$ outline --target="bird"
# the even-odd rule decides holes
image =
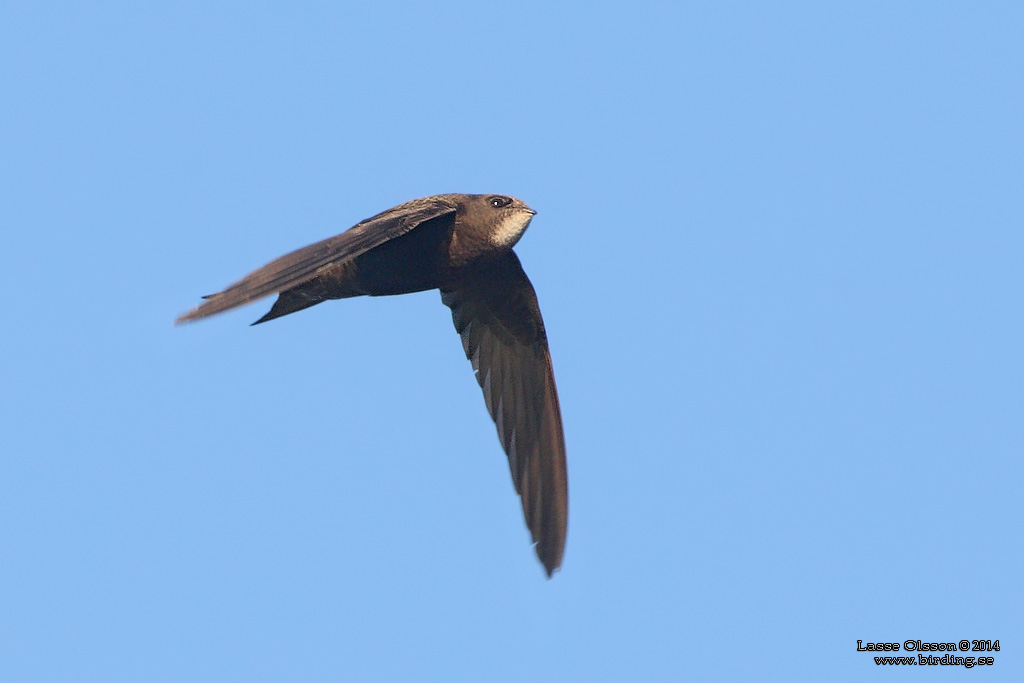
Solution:
[[[518,198],[497,194],[452,194],[416,198],[362,221],[342,233],[281,256],[215,294],[205,296],[202,304],[177,318],[176,324],[199,320],[274,294],[278,297],[268,312],[252,324],[261,324],[332,299],[403,294],[437,289],[448,307],[498,433],[536,552],[549,578],[561,566],[567,534],[568,488],[564,431],[545,327],[534,289],[513,249],[537,213]]]

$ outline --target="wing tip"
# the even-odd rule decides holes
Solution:
[[[543,566],[549,580],[553,577],[556,572],[560,570],[564,553],[565,539],[564,533],[559,538],[542,540],[534,544],[534,549],[538,558]]]
[[[192,322],[197,319],[196,312],[197,314],[198,309],[193,309],[193,310],[182,314],[177,317],[174,322],[174,326],[179,326],[186,323]]]
[[[203,318],[208,317],[217,313],[222,312],[225,308],[217,307],[214,302],[210,300],[213,295],[202,297],[207,300],[202,304],[186,312],[179,315],[175,320],[175,326],[196,321]]]

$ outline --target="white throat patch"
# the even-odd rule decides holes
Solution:
[[[524,233],[534,215],[524,211],[518,211],[509,214],[501,221],[491,235],[492,243],[496,246],[506,248],[512,247],[517,243]]]

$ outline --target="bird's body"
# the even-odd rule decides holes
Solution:
[[[246,276],[178,319],[179,323],[206,317],[275,293],[279,295],[271,310],[254,324],[261,323],[325,301],[363,295],[380,296],[439,289],[444,303],[450,308],[468,358],[472,361],[490,413],[495,421],[537,550],[549,576],[561,563],[567,524],[567,487],[564,438],[545,331],[534,291],[512,249],[528,226],[535,212],[518,199],[499,195],[448,194],[416,199],[383,212],[339,235],[287,254]]]

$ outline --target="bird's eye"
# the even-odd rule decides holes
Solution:
[[[512,201],[509,197],[499,196],[492,196],[489,200],[490,205],[495,208],[501,208],[509,205]]]

